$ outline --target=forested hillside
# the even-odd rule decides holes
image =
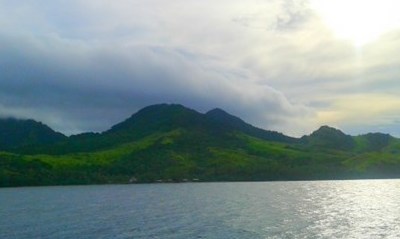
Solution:
[[[377,133],[355,136],[351,136],[331,127],[324,126],[309,135],[298,139],[286,136],[278,132],[270,131],[254,127],[237,117],[231,115],[220,109],[215,109],[203,114],[179,105],[160,104],[147,107],[139,111],[124,121],[101,133],[87,133],[67,137],[52,130],[48,127],[32,120],[0,120],[0,186],[55,185],[75,184],[165,182],[202,181],[249,181],[282,180],[344,179],[363,178],[395,178],[400,176],[400,140],[389,135]]]

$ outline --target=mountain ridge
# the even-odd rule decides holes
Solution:
[[[121,122],[111,126],[110,128],[104,131],[100,132],[84,132],[67,136],[60,132],[55,131],[45,124],[41,122],[34,119],[20,119],[12,117],[0,117],[0,126],[6,121],[12,120],[13,121],[32,123],[42,126],[49,129],[55,133],[63,138],[78,138],[83,136],[107,134],[112,133],[124,128],[128,125],[136,124],[135,120],[137,120],[138,116],[145,113],[154,113],[153,109],[163,109],[171,107],[176,109],[178,108],[188,110],[194,114],[201,115],[218,122],[229,126],[233,126],[243,128],[244,125],[253,127],[263,131],[273,132],[294,140],[300,140],[306,137],[315,136],[318,132],[323,131],[327,129],[335,130],[347,136],[356,137],[365,136],[372,137],[372,135],[380,135],[387,138],[397,138],[387,133],[376,132],[372,133],[372,132],[362,134],[354,136],[343,133],[342,131],[336,128],[326,125],[322,125],[316,130],[312,132],[308,135],[304,135],[299,137],[288,136],[280,132],[260,128],[252,125],[246,122],[240,118],[236,116],[230,114],[220,108],[215,108],[210,110],[205,113],[200,113],[195,110],[186,107],[180,104],[169,104],[163,103],[161,104],[156,104],[145,107],[139,110],[135,113]],[[154,115],[153,119],[156,122],[160,123],[160,117],[154,117],[158,115]],[[146,118],[143,120],[147,120],[150,118]],[[2,129],[0,127],[0,134]]]
[[[387,134],[373,133],[356,136],[347,135],[340,130],[327,126],[322,126],[310,134],[299,138],[290,137],[278,132],[265,130],[253,126],[221,109],[216,108],[204,113],[176,104],[159,104],[146,107],[133,114],[125,120],[100,133],[84,133],[56,139],[54,143],[48,143],[50,136],[57,133],[41,123],[33,121],[20,121],[24,123],[30,122],[34,129],[41,128],[44,135],[32,134],[38,139],[38,143],[22,143],[0,150],[0,186],[54,185],[143,182],[179,182],[195,179],[199,181],[246,181],[291,180],[342,179],[367,178],[400,178],[400,140]],[[11,128],[0,132],[0,136],[6,132],[6,138],[20,129]],[[23,134],[19,142],[30,138]],[[21,127],[24,132],[32,132],[29,128]],[[50,133],[48,140],[42,141]]]
[[[310,133],[299,138],[288,136],[280,132],[262,129],[249,124],[240,118],[230,114],[219,108],[215,108],[204,113],[200,113],[195,110],[186,107],[180,104],[168,104],[164,103],[147,106],[141,109],[126,119],[110,127],[109,129],[99,133],[85,132],[67,137],[61,133],[55,131],[48,126],[40,122],[30,119],[25,120],[12,118],[0,118],[0,150],[17,150],[21,149],[25,153],[35,153],[42,152],[49,153],[41,148],[56,144],[55,148],[77,148],[75,152],[81,152],[102,149],[108,146],[103,139],[109,137],[114,138],[115,144],[119,144],[140,138],[150,134],[155,131],[166,131],[171,130],[177,127],[191,128],[192,127],[222,133],[225,131],[235,131],[243,132],[251,136],[265,140],[279,142],[295,144],[305,144],[310,147],[319,148],[326,148],[344,150],[352,150],[355,146],[355,139],[360,138],[365,142],[367,150],[377,150],[388,145],[389,141],[396,138],[389,134],[379,133],[369,133],[356,136],[352,136],[344,133],[338,129],[325,125]],[[4,143],[14,133],[18,133],[18,131],[10,132],[4,124],[7,121],[12,121],[20,124],[20,128],[24,128],[31,131],[38,128],[42,130],[44,136],[36,142],[34,137],[27,141],[29,133],[21,134],[21,138]],[[92,144],[93,145],[81,149],[73,144]],[[9,145],[17,140],[16,145]],[[64,153],[69,152],[59,149]],[[33,130],[28,128],[33,126]]]
[[[118,144],[144,137],[155,131],[167,131],[179,127],[189,128],[193,127],[209,131],[213,131],[221,133],[234,130],[245,133],[251,136],[265,140],[279,142],[295,144],[305,144],[310,147],[319,148],[326,148],[344,150],[351,150],[355,148],[355,138],[363,138],[368,149],[380,149],[386,146],[391,139],[397,139],[389,134],[377,133],[369,133],[356,136],[347,135],[338,129],[325,125],[307,135],[298,138],[289,136],[279,132],[259,128],[249,124],[240,118],[230,114],[219,108],[212,109],[203,114],[179,104],[156,104],[145,107],[139,110],[126,119],[110,127],[109,129],[99,133],[87,132],[67,137],[61,133],[55,131],[43,123],[30,119],[25,120],[10,118],[4,119],[0,118],[0,150],[10,150],[14,149],[14,153],[20,149],[25,153],[52,153],[42,148],[52,145],[63,153],[69,152],[60,148],[76,148],[75,152],[82,152],[102,149],[114,145],[104,142],[104,138],[111,137]],[[11,133],[5,132],[3,122],[6,120],[12,120],[17,122],[39,126],[46,131],[43,135],[55,134],[43,142],[39,141],[36,143],[32,140],[22,143],[27,136],[22,135],[19,143],[12,145],[4,143]],[[78,144],[84,144],[86,147],[79,147]]]

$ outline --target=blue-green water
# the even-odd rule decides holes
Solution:
[[[0,238],[69,238],[73,239],[86,238],[208,238],[364,238],[400,238],[400,180],[362,180],[356,181],[271,182],[249,183],[207,183],[87,186],[12,188],[0,189]]]

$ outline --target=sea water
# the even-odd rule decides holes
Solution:
[[[284,182],[211,183],[150,184],[120,185],[7,188],[0,189],[0,238],[30,238],[69,238],[73,239],[102,238],[225,238],[382,238],[400,238],[400,180],[353,180],[351,181],[308,181]]]

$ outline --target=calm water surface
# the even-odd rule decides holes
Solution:
[[[366,180],[364,181],[333,181],[287,182],[167,184],[93,186],[41,187],[0,189],[0,238],[83,238],[242,238],[400,238],[400,180]]]

